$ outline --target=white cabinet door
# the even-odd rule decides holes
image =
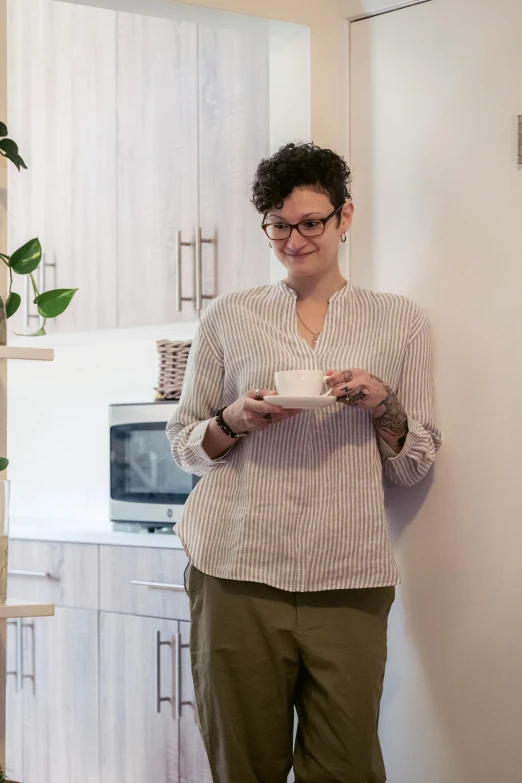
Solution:
[[[118,325],[122,327],[196,319],[196,313],[191,302],[184,302],[182,312],[176,310],[176,268],[177,232],[182,231],[182,241],[193,243],[190,247],[182,247],[182,297],[194,296],[194,247],[197,204],[197,25],[170,20],[118,12],[116,26],[117,185],[118,201],[117,220],[118,242]]]
[[[9,58],[8,104],[10,120],[9,129],[28,167],[19,173],[11,165],[9,173],[9,247],[11,251],[37,235],[40,239],[45,257],[36,275],[40,288],[79,288],[69,309],[57,319],[48,321],[48,332],[69,332],[116,326],[116,205],[115,12],[46,0],[27,0],[22,3],[10,3],[8,24]],[[32,305],[29,325],[23,310],[12,320],[18,331],[37,328],[40,319],[34,317],[35,309]],[[19,293],[26,279],[16,277]]]
[[[23,731],[23,783],[97,783],[99,778],[98,725],[98,616],[97,611],[57,608],[54,617],[22,620]]]
[[[180,724],[180,783],[212,783],[212,777],[205,748],[202,739],[198,722],[194,686],[192,677],[189,645],[190,635],[190,623],[180,622],[181,643],[179,652],[181,689],[180,696],[181,717]]]
[[[46,705],[49,724],[49,757],[50,783],[65,781],[69,783],[95,783],[99,780],[98,687],[99,672],[98,657],[98,612],[90,610],[56,608],[55,617],[48,620],[47,629],[51,642],[49,667],[51,700]],[[32,742],[29,736],[27,742]]]
[[[45,186],[47,210],[44,274],[42,278],[46,288],[78,288],[75,298],[65,313],[48,323],[48,331],[66,332],[115,327],[117,322],[116,299],[116,193],[115,182],[116,160],[115,75],[115,11],[54,2],[49,7],[49,34],[45,62],[47,72],[46,139],[47,174]]]
[[[179,733],[176,706],[176,673],[175,666],[178,623],[173,621],[100,612],[100,725],[101,763],[100,780],[109,782],[124,781],[128,783],[178,783],[179,777],[178,739]]]
[[[6,661],[7,671],[6,694],[6,772],[9,779],[19,781],[23,779],[22,773],[23,749],[23,705],[20,673],[20,665],[21,619],[7,620],[7,638]]]
[[[8,221],[8,253],[12,254],[16,249],[35,237],[39,237],[44,247],[47,240],[46,210],[47,192],[46,184],[47,170],[46,139],[45,127],[48,111],[46,104],[47,92],[46,68],[40,66],[45,60],[47,49],[49,20],[47,15],[50,4],[49,0],[28,0],[27,3],[8,2],[7,7],[8,79],[7,91],[9,136],[18,144],[20,153],[29,169],[18,172],[14,165],[8,163],[8,186],[9,198]],[[29,277],[14,275],[13,290],[22,296],[22,305],[19,310],[8,322],[9,331],[21,332],[34,331],[39,327],[40,320],[34,306],[27,308]]]
[[[262,218],[251,205],[251,185],[257,165],[269,153],[268,56],[268,39],[266,35],[250,31],[200,26],[199,31],[199,157],[200,223],[203,239],[212,241],[202,244],[203,294],[209,296],[269,283],[269,250],[267,241],[260,227]]]

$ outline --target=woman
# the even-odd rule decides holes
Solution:
[[[203,476],[190,497],[177,531],[191,563],[186,577],[192,617],[191,646],[192,666],[203,735],[214,780],[220,783],[284,783],[293,763],[297,783],[382,783],[386,780],[377,729],[386,657],[387,619],[400,578],[388,544],[382,481],[383,472],[398,485],[409,486],[423,479],[433,462],[441,438],[432,420],[431,364],[427,322],[418,305],[401,296],[364,290],[345,281],[338,266],[338,249],[351,225],[354,208],[349,195],[350,171],[342,157],[309,144],[288,145],[259,165],[253,188],[253,204],[263,216],[263,228],[287,274],[284,282],[218,297],[204,313],[190,356],[180,406],[167,428],[175,461],[186,470]],[[273,392],[274,372],[295,369],[327,370],[328,383],[339,403],[319,410],[284,410],[262,400]],[[294,705],[299,716],[294,754],[292,747]]]

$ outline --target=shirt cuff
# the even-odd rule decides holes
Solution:
[[[390,462],[395,463],[407,457],[417,442],[419,434],[423,433],[424,430],[422,426],[416,421],[407,416],[408,431],[404,445],[402,449],[399,453],[396,453],[384,439],[377,433],[379,441],[379,448],[382,455],[385,458]]]
[[[213,459],[207,454],[202,445],[204,439],[208,428],[214,417],[200,422],[193,428],[186,445],[194,456],[201,464],[209,466],[224,462],[234,444],[232,443],[229,449],[219,458]]]

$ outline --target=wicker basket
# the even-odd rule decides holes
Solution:
[[[191,341],[179,342],[180,341],[161,340],[157,342],[157,348],[160,358],[160,364],[158,384],[155,389],[156,393],[156,400],[179,400],[181,395],[185,370],[192,343]]]

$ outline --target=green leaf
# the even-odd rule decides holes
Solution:
[[[11,256],[9,262],[9,266],[18,274],[22,275],[31,273],[37,268],[41,260],[42,254],[42,248],[39,240],[36,238],[31,240],[14,252]]]
[[[78,289],[56,289],[42,293],[34,300],[37,305],[40,315],[46,318],[55,318],[64,312],[69,305],[74,295]]]
[[[9,461],[7,458],[1,457],[0,458],[0,471],[4,471],[7,467],[9,463]]]
[[[4,137],[8,135],[8,131],[7,127],[4,123],[0,121],[0,137]]]
[[[11,139],[4,138],[0,142],[0,149],[4,151],[17,154],[18,152],[18,145]]]
[[[17,333],[13,333],[17,336],[24,337],[27,337],[46,336],[45,326],[45,322],[40,329],[35,332],[29,334]]]
[[[15,292],[11,292],[5,306],[7,319],[16,313],[19,308],[21,303],[21,299],[20,295]]]
[[[9,158],[14,164],[17,168],[19,172],[21,168],[27,169],[27,166],[21,156],[17,154],[6,154],[5,157]]]

